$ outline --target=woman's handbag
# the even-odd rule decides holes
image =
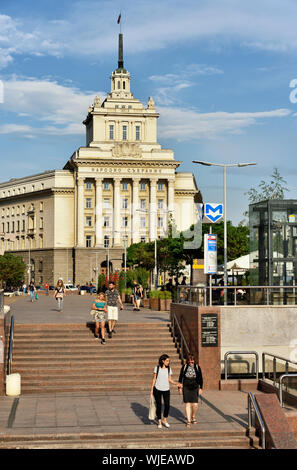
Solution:
[[[156,417],[156,406],[155,399],[153,395],[151,395],[150,398],[149,415],[149,420],[154,420]]]
[[[95,317],[95,315],[97,312],[97,310],[93,309],[91,310],[90,311],[90,315],[94,317]]]
[[[39,299],[37,292],[35,295],[35,299],[38,300],[38,297]]]

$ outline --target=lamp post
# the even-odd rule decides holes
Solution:
[[[216,166],[224,168],[224,305],[227,305],[227,288],[226,290],[227,282],[227,199],[226,194],[227,196],[226,183],[226,171],[227,167],[242,167],[254,165],[258,163],[232,163],[228,164],[220,163],[216,163],[201,161],[193,161],[193,163],[199,164],[207,166]]]

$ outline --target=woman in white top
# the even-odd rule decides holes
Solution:
[[[62,279],[59,279],[57,283],[57,285],[55,289],[54,296],[58,303],[58,310],[60,313],[63,309],[63,303],[64,295],[66,294],[66,290],[64,286],[63,281]]]
[[[164,354],[159,358],[159,364],[154,370],[153,380],[151,389],[151,393],[154,397],[156,402],[156,413],[158,421],[158,428],[162,429],[161,411],[162,397],[164,402],[163,423],[165,427],[169,428],[170,426],[167,421],[167,418],[169,414],[170,404],[170,383],[178,386],[179,384],[171,379],[172,371],[169,365],[170,363],[170,359],[168,355]]]

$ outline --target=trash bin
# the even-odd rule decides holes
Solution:
[[[21,377],[19,373],[13,373],[15,374],[10,374],[6,376],[6,395],[9,396],[19,396],[21,393]]]

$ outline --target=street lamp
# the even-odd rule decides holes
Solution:
[[[224,168],[224,287],[228,286],[227,285],[227,209],[226,186],[226,167],[242,167],[254,165],[258,163],[232,163],[234,164],[215,163],[195,160],[193,163],[199,164],[207,166],[216,166]],[[227,290],[225,287],[224,292],[224,304],[227,305]]]
[[[158,222],[157,217],[157,210],[155,211],[150,211],[156,213],[156,230],[154,244],[154,259],[155,263],[154,270],[154,282],[155,288],[157,291],[158,283],[158,276],[157,257],[157,233],[158,225],[157,227]],[[171,210],[161,209],[160,212],[167,213],[174,212]],[[146,209],[136,209],[136,211],[149,213],[148,212],[148,210]]]

